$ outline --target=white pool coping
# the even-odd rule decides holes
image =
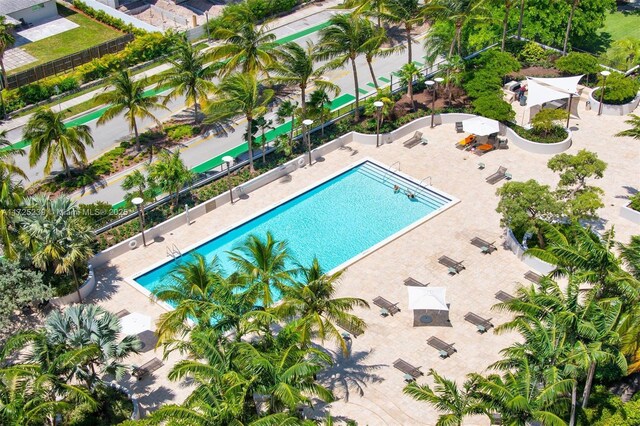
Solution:
[[[391,170],[391,166],[382,163],[369,157],[365,157],[329,175],[325,179],[314,183],[292,194],[285,198],[266,207],[254,214],[227,227],[213,235],[205,238],[185,248],[181,257],[187,255],[195,249],[272,210],[279,207],[348,171],[367,162],[374,164],[429,191],[449,200],[449,202],[418,220],[413,222],[386,238],[351,258],[327,272],[329,275],[344,269],[355,263],[405,234],[452,207],[460,202],[458,198],[433,187],[422,185],[417,179],[398,170]],[[143,294],[148,297],[167,310],[174,310],[172,306],[167,303],[155,299],[150,291],[138,283],[135,279],[176,259],[171,258],[159,261],[137,273],[125,278],[124,281]]]

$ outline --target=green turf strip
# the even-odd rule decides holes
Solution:
[[[378,79],[383,82],[386,83],[390,83],[390,79],[389,79],[385,77],[379,77]]]
[[[329,21],[325,21],[325,22],[290,35],[277,40],[276,39],[276,43],[281,45],[303,37],[313,33],[331,25]]]

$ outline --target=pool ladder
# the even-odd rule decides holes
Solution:
[[[175,261],[175,259],[180,257],[181,255],[181,253],[177,246],[174,244],[173,243],[171,247],[168,246],[166,247],[167,255],[172,257]]]
[[[401,167],[400,161],[395,161],[397,162],[392,163],[386,171],[383,177],[382,183],[384,183],[387,179],[390,174],[395,171],[400,171],[400,167]],[[397,168],[394,168],[395,165],[397,165]]]
[[[419,186],[422,186],[423,182],[427,181],[428,179],[428,186],[432,186],[432,180],[431,176],[428,176],[426,177],[420,181]]]

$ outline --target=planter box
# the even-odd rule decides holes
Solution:
[[[640,225],[640,212],[633,209],[627,206],[623,206],[620,210],[620,216],[635,223]]]
[[[636,96],[634,100],[626,104],[618,105],[612,105],[603,103],[602,111],[602,115],[623,116],[628,114],[634,111],[637,107],[640,102],[640,91]],[[591,103],[591,109],[597,113],[600,106],[600,102],[593,97],[593,93],[600,88],[596,87],[589,94],[589,100]]]
[[[542,143],[529,140],[520,136],[512,129],[502,124],[501,125],[501,131],[504,127],[504,133],[511,142],[516,146],[526,151],[538,154],[555,155],[563,152],[569,149],[572,144],[572,131],[567,130],[568,135],[566,139],[560,142],[554,143]]]
[[[525,249],[515,237],[513,233],[510,229],[506,229],[505,244],[519,259],[533,270],[544,275],[548,274],[556,268],[551,264],[534,257],[529,256],[525,254]]]
[[[82,297],[82,300],[84,300],[92,293],[95,288],[96,282],[93,267],[89,264],[89,274],[87,279],[84,284],[80,288],[80,293]],[[67,305],[75,303],[79,303],[78,292],[74,290],[73,292],[67,295],[51,299],[50,302],[52,305],[59,306]]]

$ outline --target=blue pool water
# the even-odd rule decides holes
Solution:
[[[269,230],[276,240],[286,240],[291,257],[308,266],[315,255],[325,271],[331,270],[429,214],[443,207],[452,201],[444,196],[414,183],[371,162],[367,161],[339,175],[205,243],[179,258],[135,278],[140,285],[151,291],[158,286],[178,262],[189,261],[189,253],[198,252],[210,260],[217,254],[226,273],[231,273],[234,268],[225,253],[241,245],[248,235],[254,234],[263,238]],[[404,193],[407,189],[417,195],[412,201]],[[396,184],[401,191],[393,191]]]

